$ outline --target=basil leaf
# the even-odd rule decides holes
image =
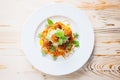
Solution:
[[[60,45],[62,45],[63,41],[60,37],[59,40],[58,40]]]
[[[42,56],[46,56],[47,53],[43,50],[42,51],[41,50]]]
[[[54,24],[52,20],[48,18],[47,21],[48,25],[53,25]]]
[[[74,37],[77,38],[78,38],[79,34],[78,36],[78,33],[73,33]]]
[[[64,36],[64,31],[59,29],[58,28],[55,34],[56,37],[60,37],[59,38]]]
[[[65,36],[63,36],[62,39],[64,41],[68,38]]]
[[[79,47],[79,41],[75,40],[74,42],[73,40],[73,44],[76,46],[74,47]]]

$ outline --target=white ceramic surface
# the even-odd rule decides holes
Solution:
[[[31,16],[26,24],[22,34],[22,46],[23,50],[26,55],[28,59],[35,68],[45,73],[53,75],[63,75],[71,73],[81,68],[88,60],[92,53],[92,52],[94,45],[94,34],[91,23],[90,22],[86,15],[85,16],[84,12],[74,7],[68,5],[62,4],[50,4],[45,6],[36,12]],[[80,46],[74,53],[73,55],[66,59],[59,58],[57,61],[54,61],[48,57],[44,57],[41,55],[39,43],[38,44],[39,40],[37,38],[37,34],[44,28],[45,20],[48,18],[50,18],[54,20],[54,21],[65,20],[71,24],[71,29],[72,27],[73,32],[77,32],[79,34],[79,38]]]

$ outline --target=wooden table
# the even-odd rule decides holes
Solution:
[[[70,0],[0,0],[0,80],[120,80],[120,0]],[[24,27],[24,25],[33,12],[34,12],[44,5],[51,2],[64,3],[71,5],[73,5],[80,9],[84,10],[85,12],[92,22],[95,35],[95,47],[93,53],[90,60],[83,67],[77,71],[71,74],[63,76],[53,76],[45,74],[35,69],[29,62],[26,58],[21,48],[21,34],[22,30]]]

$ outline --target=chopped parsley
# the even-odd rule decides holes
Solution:
[[[54,61],[58,59],[57,58],[56,56],[52,56],[52,58]]]
[[[78,33],[73,33],[74,37],[77,38],[78,38],[79,34],[78,36]]]
[[[38,34],[38,38],[41,38],[41,34],[39,32]]]
[[[69,50],[70,49],[72,44],[70,43],[67,44],[67,49]]]
[[[55,51],[55,47],[53,46],[54,45],[50,46],[50,51],[53,52]]]
[[[41,52],[43,56],[46,56],[46,53],[43,49]]]
[[[75,40],[74,39],[73,43],[75,47],[79,47],[79,41]]]

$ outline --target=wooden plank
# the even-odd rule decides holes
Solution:
[[[41,72],[37,71],[28,71],[26,72],[20,73],[20,80],[45,80],[45,79]]]
[[[0,71],[2,72],[6,72],[4,71],[9,72],[20,72],[29,71],[33,71],[33,69],[31,65],[30,63],[29,65],[29,62],[26,58],[25,56],[0,56]]]
[[[84,10],[90,19],[93,26],[95,30],[103,29],[107,29],[116,28],[114,29],[118,28],[119,29],[120,28],[119,24],[120,25],[119,21],[120,19],[119,13],[120,15],[120,9],[107,9],[103,10]]]
[[[0,17],[0,25],[4,25],[17,26],[19,25],[20,27],[24,25],[28,18],[32,13],[40,8],[42,7],[40,6],[42,6],[53,1],[57,1],[55,0],[46,0],[42,1],[36,0],[35,1],[31,0],[32,1],[27,0],[23,1],[25,0],[18,1],[14,0],[8,1],[5,0],[1,2],[0,5],[1,5],[0,10],[1,10]],[[86,8],[86,5],[83,4],[86,3],[91,5],[96,4],[94,5],[100,4],[107,3],[104,5],[108,5],[109,3],[109,5],[114,3],[117,7],[117,5],[119,6],[120,1],[118,0],[113,1],[109,0],[108,1],[92,0],[85,0],[87,1],[81,0],[76,0],[78,1],[74,0],[61,0],[61,3],[64,3],[73,5],[78,7],[81,6],[84,8],[84,7]],[[90,6],[92,7],[87,8],[88,10],[92,10],[88,8],[94,7],[95,6]],[[117,11],[111,11],[114,12],[119,12]],[[98,8],[98,10],[102,10],[100,9]],[[4,6],[6,5],[9,7]],[[118,8],[113,8],[116,9]],[[94,8],[93,10],[95,10]],[[14,3],[16,4],[13,4]]]
[[[12,43],[16,44],[16,42],[18,38],[17,32],[12,32],[14,31],[9,32],[5,31],[7,32],[2,32],[1,30],[0,34],[1,38],[0,36],[0,42],[1,44],[6,43]]]
[[[14,72],[1,72],[0,70],[0,79],[3,80],[20,80],[18,73]]]
[[[88,62],[85,66],[84,64],[84,67],[77,71],[71,74],[64,76],[56,76],[44,75],[45,79],[46,80],[62,80],[60,79],[65,80],[85,80],[85,79],[89,80],[87,79],[92,80],[97,80],[95,79],[100,80],[107,80],[105,79],[110,80],[119,80],[120,78],[120,62],[118,62],[119,60],[119,56],[112,57],[110,56],[103,56],[105,57],[101,56],[103,57],[99,56],[94,56],[92,60]]]
[[[42,74],[40,72],[36,71],[20,72],[22,73],[18,72],[14,72],[8,71],[10,72],[0,72],[0,79],[5,80],[44,80],[44,78]]]
[[[76,0],[78,1],[74,0],[55,0],[55,2],[57,2],[61,3],[59,2],[64,3],[74,5],[82,9],[84,9],[91,10],[89,9],[94,10],[101,10],[111,8],[116,9],[116,8],[120,9],[120,1],[118,0],[113,0],[115,1],[111,0]]]
[[[0,48],[0,56],[24,56],[25,55],[21,49],[13,48]]]
[[[111,33],[107,32],[109,33],[99,32],[101,33],[96,33],[95,36],[95,44],[94,55],[112,55],[110,56],[115,55],[120,55],[120,32],[118,33]]]
[[[113,80],[119,80],[120,78],[120,56],[94,56],[90,59],[88,63],[84,65],[81,69],[75,72],[68,75],[62,76],[55,76],[47,75],[38,71],[34,68],[32,66],[26,59],[24,56],[1,56],[0,59],[0,73],[7,74],[7,75],[12,73],[14,75],[15,73],[20,76],[19,79],[24,80],[26,80],[30,78],[28,77],[32,78],[29,80],[33,80],[31,79],[36,78],[36,80],[37,80],[43,77],[46,80],[61,80],[59,79],[68,80],[83,80],[87,79],[94,80],[106,80],[104,79]],[[0,75],[0,78],[4,77],[2,76]],[[33,74],[33,78],[32,76]],[[7,76],[3,76],[5,77]]]

